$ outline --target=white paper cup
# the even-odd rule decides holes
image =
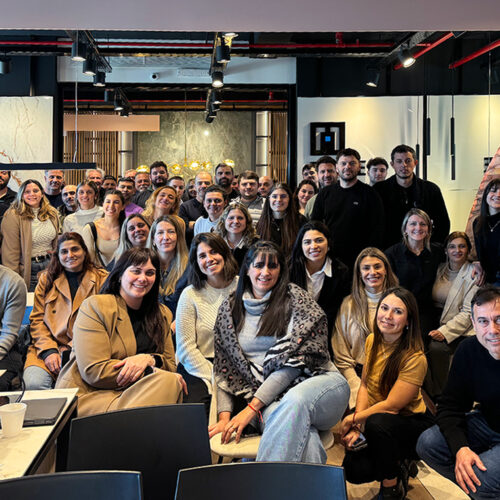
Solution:
[[[22,429],[27,406],[25,403],[12,403],[6,405],[0,406],[0,418],[2,429],[2,435],[5,437],[12,437],[20,433]]]

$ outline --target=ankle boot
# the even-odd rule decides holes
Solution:
[[[402,482],[399,478],[396,486],[387,487],[381,486],[377,500],[404,500],[406,497],[406,493],[403,486]]]

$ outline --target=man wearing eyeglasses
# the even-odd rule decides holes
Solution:
[[[204,196],[203,203],[204,208],[208,215],[208,217],[199,217],[196,221],[194,227],[194,233],[195,237],[198,233],[207,232],[211,232],[216,225],[227,203],[227,196],[221,187],[216,185],[212,185],[206,189]]]

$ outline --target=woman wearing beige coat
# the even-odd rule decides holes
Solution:
[[[148,249],[133,248],[125,252],[118,260],[103,287],[101,294],[86,299],[81,306],[73,329],[73,350],[71,359],[61,372],[56,383],[57,388],[78,387],[78,414],[82,416],[133,407],[178,403],[182,402],[182,390],[186,386],[181,376],[175,373],[174,351],[170,332],[171,312],[157,301],[160,277],[158,257]]]
[[[57,210],[51,206],[43,193],[43,188],[37,180],[27,180],[21,185],[14,201],[3,217],[1,226],[2,240],[1,252],[3,264],[19,274],[24,280],[29,291],[33,292],[37,282],[37,274],[47,267],[59,233],[59,218]]]
[[[30,331],[33,343],[29,346],[24,372],[24,380],[28,390],[51,389],[64,361],[68,358],[72,347],[73,327],[81,303],[87,298],[98,293],[108,274],[105,270],[96,268],[91,262],[87,249],[81,236],[76,233],[65,233],[59,238],[56,252],[52,257],[48,267],[41,275],[35,290],[33,311],[30,316]]]

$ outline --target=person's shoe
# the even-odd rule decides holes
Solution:
[[[398,480],[398,482],[395,486],[387,487],[381,486],[377,500],[404,500],[406,497],[406,492],[404,488],[401,480]]]
[[[408,491],[408,487],[409,477],[415,478],[418,473],[418,468],[416,462],[417,461],[406,459],[401,463],[401,473],[400,477],[402,484],[404,490],[405,496]]]

